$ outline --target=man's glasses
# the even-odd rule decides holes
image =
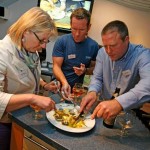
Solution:
[[[41,40],[36,33],[32,31],[35,36],[38,40],[40,44],[46,44],[50,42],[49,40],[47,41]]]

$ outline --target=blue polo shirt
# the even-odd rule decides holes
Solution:
[[[73,69],[74,66],[79,67],[81,63],[85,64],[86,68],[88,68],[90,64],[91,60],[95,62],[96,58],[99,48],[98,43],[89,37],[87,37],[84,41],[79,43],[75,43],[73,38],[72,35],[73,34],[66,34],[64,35],[59,37],[55,43],[53,50],[52,56],[55,57],[63,57],[64,59],[62,66],[62,68],[61,68],[67,80],[71,87],[73,87],[75,83],[83,83],[84,75],[86,74],[84,74],[80,76],[76,75]]]

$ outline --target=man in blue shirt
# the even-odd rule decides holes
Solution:
[[[150,49],[145,48],[140,45],[134,45],[129,42],[129,38],[128,29],[124,22],[116,20],[109,23],[104,27],[101,34],[104,47],[99,50],[96,60],[96,63],[95,67],[89,88],[88,94],[82,99],[80,112],[84,109],[88,111],[96,100],[97,94],[99,92],[102,99],[105,100],[98,104],[90,118],[101,117],[104,119],[109,119],[116,116],[118,114],[123,110],[135,108],[139,106],[143,103],[150,100]]]
[[[75,83],[83,83],[83,80],[85,73],[91,74],[93,71],[97,54],[99,48],[98,43],[89,37],[88,36],[88,32],[91,26],[90,21],[90,14],[86,9],[82,8],[77,8],[72,14],[70,18],[71,22],[71,34],[67,34],[60,37],[59,37],[54,46],[53,52],[52,57],[53,55],[53,71],[56,78],[61,82],[62,86],[62,90],[67,98],[70,94],[71,90]]]

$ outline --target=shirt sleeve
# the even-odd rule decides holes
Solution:
[[[0,92],[0,119],[1,119],[4,113],[10,99],[13,94],[9,94],[2,92]]]
[[[93,76],[92,74],[91,81],[89,87],[89,92],[92,91],[94,91],[98,93],[102,88],[103,79],[102,75],[103,77],[103,67],[102,63],[101,59],[102,61],[101,56],[101,51],[102,53],[101,48],[98,52],[96,59],[96,63],[95,67],[93,71]]]
[[[97,42],[94,46],[93,51],[94,49],[94,54],[92,60],[92,61],[96,61],[96,58],[99,50],[99,46]]]
[[[58,38],[55,43],[53,49],[52,56],[55,57],[64,57],[64,49],[63,40],[60,38]]]
[[[140,107],[139,106],[146,102],[150,102],[150,51],[146,51],[142,53],[141,54],[138,59],[137,57],[137,62],[139,73],[139,77],[140,79],[136,85],[127,92],[123,94],[116,98],[118,101],[122,106],[124,110],[134,108]]]

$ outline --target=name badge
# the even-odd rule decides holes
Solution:
[[[28,76],[27,71],[27,70],[20,69],[19,72],[19,78],[22,79]]]
[[[76,55],[74,54],[70,54],[69,56],[68,54],[68,59],[72,59],[76,58]]]

